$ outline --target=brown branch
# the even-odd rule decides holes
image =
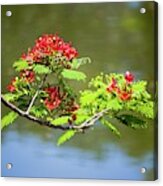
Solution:
[[[28,113],[27,112],[20,109],[16,106],[10,102],[6,101],[2,95],[1,96],[1,100],[3,104],[11,109],[17,113],[21,116],[26,118],[42,126],[44,126],[55,129],[66,130],[72,129],[80,131],[84,131],[82,130],[87,129],[94,125],[96,122],[98,120],[105,114],[108,112],[108,109],[106,109],[98,113],[97,113],[89,119],[85,121],[85,122],[80,125],[76,126],[77,125],[73,125],[63,126],[64,125],[56,126],[54,125],[48,121],[42,120],[40,118],[36,118],[36,117]]]
[[[56,129],[66,130],[70,129],[69,125],[68,127],[60,126],[55,126],[49,122],[47,121],[40,120],[40,119],[35,117],[32,115],[31,115],[24,111],[18,108],[18,107],[11,103],[5,100],[3,96],[1,94],[1,100],[3,103],[5,105],[17,113],[21,116],[25,117],[26,118],[39,124],[40,125],[45,126]]]

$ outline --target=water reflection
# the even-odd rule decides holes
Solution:
[[[18,135],[16,131],[11,130],[5,133],[6,139],[2,147],[3,151],[2,155],[2,159],[3,175],[8,176],[16,176],[45,177],[72,178],[79,178],[112,179],[126,179],[126,175],[131,179],[144,179],[144,175],[140,174],[140,169],[143,165],[148,169],[152,168],[151,153],[145,155],[140,158],[135,158],[126,154],[119,145],[115,145],[112,141],[108,144],[102,143],[100,149],[96,149],[96,151],[89,150],[84,148],[80,146],[77,148],[70,143],[64,147],[58,148],[55,144],[54,137],[47,141],[42,140],[36,136],[32,134],[27,132],[26,135],[22,134]],[[13,170],[6,170],[5,167],[6,163],[10,161],[13,163]],[[103,153],[99,154],[100,150]],[[32,171],[30,170],[32,165]],[[97,144],[98,148],[100,146]],[[6,156],[4,155],[9,154]]]
[[[85,4],[51,5],[5,6],[2,7],[2,86],[2,92],[5,92],[5,88],[14,73],[11,69],[12,62],[19,57],[28,47],[33,45],[34,39],[43,33],[52,33],[57,32],[67,40],[72,40],[74,45],[78,48],[81,56],[90,56],[93,63],[81,69],[88,74],[88,81],[93,76],[98,74],[102,71],[106,73],[115,72],[123,72],[130,70],[135,73],[136,77],[149,80],[149,90],[153,93],[154,66],[153,39],[153,2],[138,3],[119,3]],[[127,179],[152,180],[154,173],[153,165],[154,137],[153,127],[155,123],[149,123],[150,127],[146,130],[132,130],[117,123],[122,132],[122,138],[118,139],[103,128],[98,128],[95,130],[90,130],[85,134],[80,134],[71,141],[60,147],[56,147],[56,140],[61,132],[34,125],[25,119],[19,119],[15,124],[5,129],[2,134],[2,172],[3,176],[18,176],[72,178],[88,178],[111,179]],[[85,88],[86,84],[71,83],[75,90],[79,90]],[[7,162],[11,162],[15,165],[12,170],[6,170],[5,165]],[[148,11],[142,15],[138,11],[139,7],[146,7]],[[139,172],[142,165],[148,169],[147,173],[143,175]],[[6,10],[11,10],[13,14],[10,18],[5,16]],[[9,110],[2,106],[2,115]]]

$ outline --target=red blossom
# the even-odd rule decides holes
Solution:
[[[52,111],[53,110],[57,108],[61,103],[61,96],[59,90],[59,88],[57,87],[49,87],[45,89],[45,91],[48,95],[48,98],[45,99],[44,103],[48,110]]]
[[[10,82],[12,83],[7,86],[7,90],[11,92],[14,92],[16,89],[15,85],[16,79],[15,78]]]
[[[26,80],[26,82],[31,83],[35,80],[35,73],[33,71],[29,70],[25,70],[21,72],[20,76]]]
[[[128,91],[129,92],[125,91],[121,91],[119,94],[119,98],[123,101],[126,101],[131,99],[132,97],[132,90]]]
[[[117,80],[116,82],[115,78],[112,78],[111,84],[105,89],[109,92],[112,92],[116,90],[117,90],[118,86],[117,88]]]
[[[112,93],[116,93],[116,94],[122,101],[126,101],[131,99],[132,97],[132,89],[128,90],[127,89],[127,85],[128,84],[132,83],[133,79],[134,81],[134,77],[130,72],[126,72],[125,78],[127,82],[128,83],[123,84],[126,86],[123,88],[121,88],[119,87],[115,78],[112,78],[112,80],[110,84],[106,89],[107,92]]]
[[[132,83],[134,79],[134,75],[128,71],[125,73],[125,79],[128,84],[131,84]]]
[[[10,84],[7,86],[7,90],[11,92],[14,92],[16,89],[14,85]]]
[[[64,42],[62,38],[61,38],[57,35],[50,34],[46,34],[38,38],[35,42],[35,46],[31,49],[29,49],[28,53],[21,56],[21,58],[28,61],[29,62],[41,62],[43,58],[47,57],[45,56],[50,56],[54,54],[55,52],[59,52],[60,53],[68,59],[66,60],[70,60],[76,57],[78,54],[77,50],[70,45],[72,44]]]
[[[61,101],[61,100],[57,98],[54,100],[49,100],[48,98],[46,99],[45,99],[44,103],[47,108],[47,109],[51,111],[55,109],[60,105]]]
[[[48,94],[51,100],[53,100],[57,97],[60,97],[59,88],[57,87],[49,87],[44,90],[48,93]]]

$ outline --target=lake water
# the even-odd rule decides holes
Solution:
[[[2,6],[2,92],[6,91],[6,86],[15,73],[11,67],[13,62],[29,47],[33,45],[34,40],[40,35],[44,33],[57,33],[68,41],[72,41],[74,46],[78,49],[80,56],[89,56],[93,63],[81,68],[88,76],[88,81],[94,76],[102,72],[108,73],[113,72],[124,73],[128,70],[132,71],[135,75],[137,79],[144,79],[149,82],[148,87],[149,91],[154,94],[154,45],[153,41],[154,37],[153,23],[153,2],[139,3],[112,3],[90,4],[48,5],[8,6]],[[100,127],[88,131],[84,134],[80,134],[70,141],[59,147],[55,145],[60,132],[44,127],[38,126],[25,119],[21,118],[12,125],[4,129],[2,133],[2,176],[29,177],[79,178],[108,179],[123,179],[146,180],[153,180],[155,171],[154,157],[154,129],[156,124],[152,121],[149,124],[149,128],[142,130],[133,130],[119,124],[115,124],[121,129],[122,136],[120,140],[104,128]],[[75,90],[80,90],[86,88],[85,83],[71,83]],[[147,10],[146,14],[139,14],[140,7],[145,7]],[[8,10],[12,10],[12,17],[6,17],[4,13]],[[6,169],[6,163],[13,163],[13,168],[9,170]],[[145,167],[148,170],[143,175],[140,171],[141,167]],[[9,110],[2,105],[2,116]]]

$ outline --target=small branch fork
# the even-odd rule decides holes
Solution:
[[[38,95],[40,90],[43,86],[44,82],[46,81],[47,75],[45,75],[42,81],[41,82],[41,83],[38,88],[38,89],[32,99],[30,103],[26,112],[26,114],[29,114],[30,110],[32,107]]]
[[[84,130],[85,129],[89,128],[95,124],[97,120],[99,120],[102,116],[108,112],[108,109],[106,109],[98,113],[97,113],[89,119],[85,121],[85,122],[80,125],[70,125],[66,126],[60,125],[62,126],[56,126],[49,122],[50,121],[45,121],[38,118],[30,114],[26,111],[24,111],[20,109],[16,106],[10,102],[6,101],[2,95],[1,96],[1,100],[3,104],[11,109],[17,113],[21,116],[30,120],[40,125],[55,129],[66,130],[72,129],[80,131],[80,132]],[[32,106],[37,96],[34,96],[27,110],[28,110],[31,104]]]

